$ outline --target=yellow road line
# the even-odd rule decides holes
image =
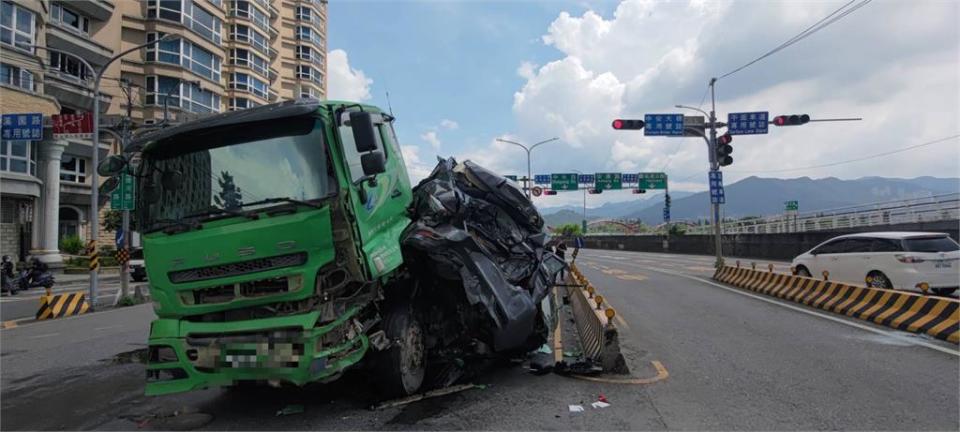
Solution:
[[[646,378],[638,378],[618,379],[602,377],[578,375],[571,375],[572,377],[589,381],[613,384],[622,384],[635,385],[650,384],[667,379],[669,377],[669,373],[662,363],[656,360],[651,362],[651,363],[657,371],[657,373],[654,377]]]

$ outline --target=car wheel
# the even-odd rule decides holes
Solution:
[[[387,397],[396,397],[414,394],[419,390],[424,380],[426,361],[426,352],[422,328],[411,307],[405,304],[392,308],[386,315],[383,321],[383,329],[387,337],[392,343],[392,347],[378,353],[377,360],[381,386]]]
[[[807,277],[811,277],[811,273],[809,271],[805,266],[798,266],[796,270],[797,270],[797,274],[798,276]]]
[[[949,296],[953,294],[953,293],[957,291],[957,288],[932,288],[933,293],[943,296]]]
[[[868,287],[874,288],[891,289],[893,288],[892,284],[886,276],[881,272],[872,272],[867,275],[865,280]]]

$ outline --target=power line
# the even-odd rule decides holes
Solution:
[[[721,75],[718,79],[722,79],[748,67],[798,42],[832,24],[869,3],[873,0],[863,0],[848,9],[848,7],[857,0],[852,0],[839,8],[790,39],[757,58],[725,74]]]
[[[872,159],[899,153],[922,147],[928,146],[960,138],[960,134],[947,137],[923,143],[889,151],[863,157],[826,164],[802,167],[782,169],[768,170],[738,171],[727,171],[737,173],[762,173],[785,172],[830,167]]]

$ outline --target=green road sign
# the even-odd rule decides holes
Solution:
[[[622,189],[622,173],[595,173],[595,189],[600,191],[605,190],[617,190]]]
[[[653,172],[649,173],[638,173],[638,189],[667,189],[667,174],[660,172]]]
[[[117,187],[111,193],[111,208],[115,210],[135,210],[135,185],[133,176],[124,173]]]
[[[578,189],[578,174],[574,173],[561,173],[559,174],[555,173],[551,175],[551,189],[558,191],[574,191]]]
[[[517,182],[518,180],[518,176],[516,175],[505,175],[504,177],[512,181]]]
[[[799,207],[798,202],[799,201],[794,200],[792,201],[786,201],[785,204],[785,210],[788,211],[797,211]]]

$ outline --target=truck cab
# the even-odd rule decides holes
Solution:
[[[150,290],[157,318],[150,327],[147,395],[157,395],[249,381],[301,384],[333,380],[363,358],[372,345],[386,345],[376,301],[384,297],[384,288],[398,283],[402,260],[399,235],[410,222],[405,210],[411,201],[411,186],[389,115],[372,106],[346,102],[303,99],[217,115],[147,134],[129,146],[126,153],[140,157],[113,156],[100,165],[101,175],[128,173],[137,181],[136,214],[143,241]]]

